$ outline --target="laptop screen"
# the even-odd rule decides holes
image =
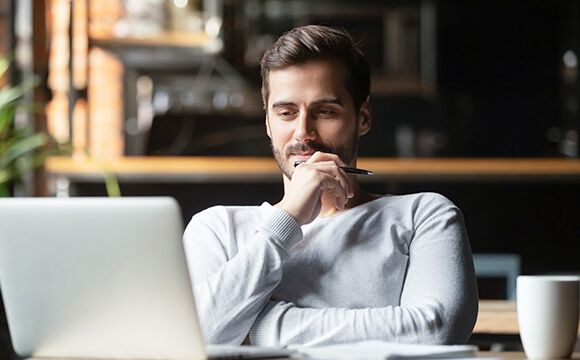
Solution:
[[[183,224],[179,206],[174,199],[165,197],[121,198],[16,198],[0,199],[0,283],[14,349],[19,356],[128,358],[137,359],[163,358],[168,359],[205,359],[205,354],[182,243]]]

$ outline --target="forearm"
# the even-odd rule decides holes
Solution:
[[[198,314],[206,342],[214,344],[240,344],[257,316],[267,303],[271,293],[281,279],[281,266],[284,256],[276,250],[268,249],[269,245],[263,246],[250,246],[242,251],[232,260],[223,266],[220,271],[205,279],[195,284],[193,290],[195,295]],[[254,260],[261,259],[263,262],[259,263]]]
[[[193,224],[189,230],[189,239],[196,239],[186,246],[198,314],[206,342],[217,344],[241,344],[259,313],[267,303],[273,291],[282,278],[282,264],[288,256],[288,249],[300,235],[297,224],[293,226],[285,214],[278,210],[273,210],[272,215],[256,228],[255,234],[241,247],[233,257],[228,258],[227,250],[222,248],[222,243],[213,238],[217,235],[212,232],[204,231],[204,227]],[[217,244],[208,249],[208,244]]]
[[[457,322],[468,321],[470,317],[450,319],[444,318],[448,315],[442,305],[435,302],[426,302],[419,306],[392,306],[381,308],[352,309],[336,308],[323,309],[299,308],[292,303],[276,302],[270,302],[254,323],[250,336],[252,344],[265,346],[284,347],[292,344],[319,345],[338,343],[346,343],[369,340],[380,340],[390,342],[432,344],[461,343],[466,339],[460,339],[454,331],[455,326],[462,326]]]

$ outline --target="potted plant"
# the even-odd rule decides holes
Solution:
[[[15,114],[19,111],[37,111],[40,106],[22,100],[23,95],[34,87],[35,83],[31,81],[26,81],[14,86],[7,84],[0,89],[0,197],[11,196],[13,185],[22,182],[23,176],[44,163],[47,154],[46,147],[51,143],[55,143],[47,133],[33,133],[29,126],[16,126],[15,121]],[[0,77],[6,73],[10,64],[9,60],[0,57]]]

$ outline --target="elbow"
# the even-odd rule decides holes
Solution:
[[[417,342],[422,344],[439,345],[466,344],[470,337],[477,317],[478,307],[477,301],[470,301],[452,309],[446,308],[441,304],[435,304],[415,309],[419,313],[414,315],[415,323],[414,327],[419,336]]]
[[[477,299],[474,301],[468,301],[447,314],[446,317],[441,320],[441,325],[438,331],[436,331],[434,340],[438,344],[452,345],[455,344],[466,344],[470,338],[477,319],[478,309],[478,303]]]
[[[440,306],[433,308],[423,309],[423,315],[424,323],[421,327],[423,331],[421,343],[423,344],[434,345],[449,344],[454,340],[450,330],[452,327],[452,322]]]
[[[198,320],[205,344],[220,345],[240,345],[244,342],[246,335],[249,331],[249,326],[246,322],[240,321],[231,320],[227,320],[227,316],[221,314],[217,314],[209,309],[205,311],[198,311]]]
[[[205,344],[220,345],[240,345],[246,341],[247,337],[243,335],[243,332],[235,333],[227,331],[215,331],[205,330],[202,328],[203,337]]]
[[[454,312],[450,328],[449,344],[463,344],[467,343],[473,331],[478,315],[478,311],[479,303],[477,294],[468,300],[467,300]]]

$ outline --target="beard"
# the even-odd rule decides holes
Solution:
[[[314,152],[318,151],[322,152],[335,154],[346,164],[350,164],[356,155],[358,142],[358,137],[354,136],[349,142],[335,147],[318,141],[310,141],[307,143],[295,143],[287,147],[284,152],[274,147],[272,143],[271,144],[273,154],[281,171],[291,181],[294,170],[294,164],[288,164],[287,161],[292,154],[298,152]]]

